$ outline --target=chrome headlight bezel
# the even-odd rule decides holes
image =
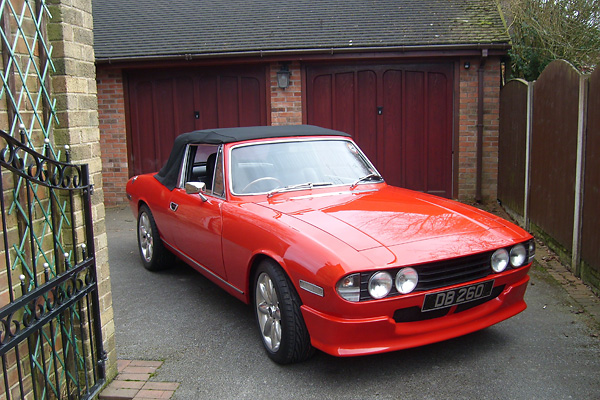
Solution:
[[[401,294],[406,294],[410,293],[417,287],[418,283],[418,273],[414,268],[410,267],[406,267],[400,269],[397,274],[394,281],[396,290]]]
[[[493,252],[490,260],[490,264],[492,269],[495,273],[499,273],[504,271],[509,265],[510,260],[509,256],[509,252],[504,248],[500,248]]]
[[[512,247],[509,252],[510,262],[512,266],[517,268],[523,266],[526,262],[528,258],[527,250],[524,244],[520,243]]]
[[[372,275],[369,279],[367,287],[369,293],[373,299],[381,299],[385,297],[389,294],[391,290],[393,285],[393,281],[392,277],[389,272],[385,271],[378,271]]]

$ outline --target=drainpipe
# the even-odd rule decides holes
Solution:
[[[482,200],[482,186],[483,154],[483,139],[484,125],[483,121],[484,113],[484,72],[488,54],[488,49],[482,49],[482,53],[478,69],[478,99],[477,122],[477,129],[476,166],[476,197],[475,199],[479,204]]]

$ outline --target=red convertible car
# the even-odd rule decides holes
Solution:
[[[336,356],[364,355],[398,350],[438,342],[489,327],[526,309],[524,297],[535,249],[532,236],[510,222],[458,202],[387,185],[371,163],[346,133],[310,126],[269,126],[196,131],[178,136],[166,165],[157,173],[135,176],[127,183],[127,194],[137,221],[137,235],[142,263],[149,271],[169,267],[175,255],[241,301],[252,304],[263,343],[270,358],[279,363],[299,362],[311,356],[315,348]]]

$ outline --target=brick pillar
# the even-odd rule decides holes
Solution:
[[[92,215],[94,222],[94,233],[104,349],[108,352],[107,378],[111,379],[117,373],[112,302],[108,260],[107,238],[104,221],[105,215],[101,173],[102,169],[99,138],[97,103],[96,75],[94,62],[92,4],[91,0],[66,1],[61,0],[52,0],[48,2],[52,16],[48,25],[48,35],[54,47],[52,56],[57,70],[52,76],[52,91],[57,103],[57,114],[59,121],[54,130],[54,141],[56,146],[71,145],[72,162],[89,164],[90,179],[94,186],[94,193],[92,197]]]
[[[128,169],[127,146],[123,80],[121,70],[113,70],[101,69],[97,75],[99,118],[100,139],[102,154],[104,199],[106,207],[118,205],[127,204],[125,188],[129,175]]]
[[[457,197],[461,200],[474,200],[476,191],[476,163],[477,127],[477,98],[478,96],[477,65],[474,60],[461,60],[460,65],[464,65],[464,61],[470,61],[471,65],[469,69],[460,68],[459,119],[459,127],[458,186],[458,192]]]
[[[270,67],[271,115],[271,125],[295,125],[302,124],[302,93],[301,70],[298,62],[294,62],[289,65],[289,69],[291,73],[290,80],[290,84],[288,88],[284,89],[279,88],[277,84],[277,72],[281,67],[279,63],[273,63]]]
[[[484,130],[483,153],[483,167],[482,192],[484,201],[497,201],[498,162],[499,118],[501,78],[500,61],[492,59],[490,63],[486,66],[484,80]]]
[[[478,74],[479,59],[461,59],[460,64],[459,122],[458,167],[458,200],[469,201],[474,200],[476,195],[477,153]],[[484,76],[484,111],[483,122],[484,126],[483,139],[482,184],[482,196],[484,201],[494,201],[497,197],[498,145],[499,119],[500,61],[496,58],[491,58],[486,61]],[[469,61],[471,65],[469,69],[461,68],[465,61]]]

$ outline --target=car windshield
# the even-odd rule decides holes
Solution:
[[[299,140],[281,141],[237,146],[232,149],[231,156],[231,188],[233,194],[261,194],[268,193],[272,195],[285,191],[339,185],[356,185],[360,183],[381,180],[375,169],[353,142],[341,139],[324,139],[306,140]]]

